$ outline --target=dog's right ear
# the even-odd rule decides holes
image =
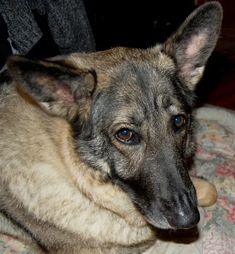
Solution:
[[[178,76],[183,83],[191,90],[195,89],[196,85],[202,76],[206,63],[216,45],[219,36],[222,19],[222,6],[217,2],[213,1],[205,4],[196,9],[185,21],[180,27],[163,45],[162,51],[172,58],[176,65],[177,71]]]
[[[96,83],[96,76],[94,71],[88,70],[81,70],[70,67],[72,66],[67,66],[62,61],[58,62],[48,61],[39,61],[31,60],[18,56],[13,56],[8,59],[8,70],[11,77],[17,84],[17,86],[30,96],[43,108],[49,113],[55,115],[67,118],[69,121],[80,114],[82,118],[86,118],[90,107],[91,97],[95,89]]]

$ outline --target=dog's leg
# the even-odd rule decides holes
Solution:
[[[204,207],[213,205],[216,202],[217,198],[217,191],[214,185],[203,179],[195,177],[191,177],[196,190],[197,195],[198,203],[199,206]]]

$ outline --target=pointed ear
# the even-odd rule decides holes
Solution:
[[[176,65],[180,79],[187,85],[190,90],[194,90],[196,85],[202,76],[206,63],[213,50],[214,49],[219,36],[222,19],[222,9],[221,5],[217,2],[209,2],[196,9],[185,21],[181,26],[176,33],[167,40],[163,45],[163,52],[172,57],[176,64]]]
[[[19,56],[11,56],[8,61],[8,70],[11,77],[16,82],[18,87],[31,97],[44,109],[49,113],[55,115],[67,118],[67,120],[71,120],[77,116],[77,114],[86,114],[88,113],[92,94],[94,92],[96,84],[96,77],[94,71],[76,69],[65,65],[63,62],[41,61],[30,60]]]

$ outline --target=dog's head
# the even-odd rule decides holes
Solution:
[[[30,95],[39,105],[49,113],[57,116],[66,118],[74,129],[76,146],[80,158],[102,174],[107,179],[120,186],[130,197],[151,225],[161,228],[189,228],[198,223],[199,219],[195,190],[189,177],[188,170],[188,159],[193,155],[192,127],[193,123],[191,112],[194,99],[194,90],[203,73],[204,68],[209,56],[214,48],[219,35],[222,13],[220,5],[216,3],[209,3],[199,8],[189,16],[179,30],[163,44],[146,50],[118,48],[103,52],[88,54],[75,54],[46,61],[34,61],[18,57],[14,57],[9,60],[9,72],[20,88]]]

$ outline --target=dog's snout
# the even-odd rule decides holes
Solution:
[[[168,220],[169,224],[174,228],[179,229],[187,229],[196,226],[200,219],[199,213],[197,207],[190,208],[186,207],[182,207],[182,209],[180,209],[176,212],[172,214],[174,215],[171,217],[171,220]]]
[[[167,219],[169,224],[172,228],[179,229],[187,229],[196,226],[200,219],[200,215],[197,206],[196,200],[194,196],[188,193],[180,195],[175,195],[171,203],[168,207],[168,214]]]

